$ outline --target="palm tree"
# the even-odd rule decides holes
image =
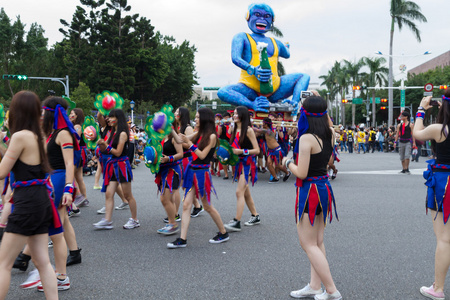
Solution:
[[[411,1],[401,0],[391,0],[390,11],[391,21],[390,38],[389,61],[389,79],[388,86],[392,88],[393,82],[393,61],[392,57],[393,49],[393,40],[395,24],[397,24],[399,31],[402,29],[403,25],[406,25],[412,31],[418,42],[421,42],[420,32],[416,25],[413,21],[427,22],[426,17],[420,12],[421,10],[419,6],[415,2]],[[393,90],[389,88],[389,112],[388,125],[392,125],[393,121]]]
[[[347,60],[344,60],[344,65],[349,77],[350,77],[351,82],[352,86],[358,85],[361,83],[360,81],[362,77],[364,77],[365,73],[361,73],[360,70],[364,65],[364,58],[360,58],[358,61],[353,63]],[[355,104],[352,103],[352,125],[356,124],[355,123],[355,114],[356,108]],[[355,98],[355,90],[353,90],[353,98]]]
[[[336,97],[339,92],[339,87],[337,81],[337,77],[336,68],[330,68],[332,69],[328,70],[328,74],[319,76],[319,78],[323,80],[324,81],[320,84],[326,86],[328,95],[328,106],[330,109],[330,115],[333,116],[333,112],[331,110],[332,107],[330,98],[336,100]],[[334,106],[337,107],[337,105]]]
[[[376,58],[370,58],[366,57],[364,60],[365,64],[369,69],[369,73],[367,77],[368,85],[372,87],[381,86],[386,84],[386,75],[388,75],[389,71],[385,66],[383,66],[386,62],[385,58],[380,57]],[[374,126],[376,118],[375,109],[375,88],[372,91],[372,126]]]

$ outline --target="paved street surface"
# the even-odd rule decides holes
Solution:
[[[290,299],[289,292],[301,288],[309,282],[310,271],[308,259],[299,246],[294,216],[295,178],[290,178],[287,183],[268,184],[269,174],[258,174],[259,181],[251,191],[262,220],[261,225],[251,227],[243,226],[242,232],[230,234],[230,240],[222,244],[209,244],[208,240],[216,234],[217,228],[206,212],[191,221],[187,248],[168,250],[165,245],[179,236],[160,236],[155,231],[163,226],[164,211],[156,192],[154,177],[145,166],[139,166],[135,171],[133,191],[138,204],[138,213],[142,227],[132,230],[121,229],[130,216],[129,210],[114,211],[113,219],[115,227],[112,231],[94,231],[92,224],[102,219],[95,211],[103,206],[104,199],[100,191],[92,190],[94,176],[85,177],[91,207],[82,208],[82,216],[71,218],[82,252],[83,264],[67,267],[73,288],[59,293],[61,299]],[[411,164],[412,175],[397,174],[402,168],[397,154],[345,154],[340,154],[341,162],[337,164],[338,176],[332,183],[336,199],[339,219],[328,225],[325,232],[325,243],[332,273],[338,288],[345,299],[424,299],[419,292],[420,286],[433,284],[435,239],[432,228],[432,217],[425,214],[425,188],[422,173],[426,167],[425,158]],[[233,218],[236,210],[235,184],[217,177],[213,178],[219,199],[212,200],[225,222]],[[11,286],[8,299],[44,299],[44,295],[34,290],[21,290],[18,285],[26,279],[27,274],[13,269]],[[251,216],[246,208],[242,223]]]

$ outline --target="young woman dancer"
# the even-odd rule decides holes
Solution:
[[[421,102],[417,112],[413,131],[414,139],[422,141],[431,140],[436,159],[429,160],[428,170],[424,174],[424,178],[426,179],[427,193],[426,207],[432,211],[431,215],[433,223],[433,227],[437,242],[435,254],[435,266],[434,283],[429,287],[424,286],[420,288],[420,293],[427,298],[441,300],[445,300],[444,288],[445,280],[450,264],[450,223],[448,222],[449,214],[449,197],[450,191],[447,184],[450,176],[450,114],[450,88],[445,91],[435,124],[424,127],[423,121],[426,110],[431,107],[430,103],[431,97],[424,97]]]
[[[249,184],[249,177],[251,177],[252,185],[257,181],[257,176],[256,157],[259,153],[259,148],[255,133],[250,126],[249,113],[247,108],[243,106],[238,106],[235,110],[233,115],[234,127],[230,140],[234,154],[239,155],[239,162],[235,167],[235,171],[233,181],[238,180],[237,190],[236,188],[237,206],[236,217],[227,224],[225,224],[225,228],[230,231],[241,231],[241,226],[240,221],[246,204],[252,215],[249,221],[244,224],[250,226],[260,224],[260,217],[256,210],[254,202],[250,192]]]
[[[174,113],[177,126],[179,133],[183,134],[188,136],[194,133],[194,130],[190,124],[190,119],[189,110],[184,107],[179,107]],[[185,169],[187,167],[188,163],[192,161],[192,152],[188,148],[188,144],[183,144],[183,148],[182,173]],[[194,200],[194,206],[191,215],[191,217],[195,218],[199,216],[204,210],[196,197]],[[180,198],[176,198],[175,201],[176,209],[176,213],[178,211],[180,204]],[[177,221],[181,221],[181,217],[177,213],[176,219]],[[182,187],[182,181],[181,184]]]
[[[185,190],[181,227],[181,235],[174,242],[166,244],[168,248],[177,248],[186,247],[187,243],[187,233],[190,221],[191,208],[196,195],[201,199],[204,209],[209,213],[219,230],[218,234],[208,242],[212,243],[221,243],[229,240],[229,236],[223,225],[222,220],[217,210],[210,203],[211,192],[215,193],[209,168],[214,154],[217,143],[217,138],[215,133],[214,118],[213,112],[208,108],[200,108],[196,114],[195,121],[199,126],[198,132],[191,135],[187,136],[181,134],[176,140],[177,143],[186,143],[192,152],[193,160],[185,169],[183,179],[183,187]]]
[[[296,209],[297,231],[301,246],[309,258],[311,266],[311,275],[310,282],[303,289],[291,292],[291,296],[295,298],[313,297],[317,300],[338,300],[342,298],[333,281],[325,252],[325,247],[323,242],[325,225],[328,217],[332,221],[332,211],[335,204],[333,193],[327,175],[327,165],[333,150],[334,140],[334,131],[329,126],[329,118],[327,114],[327,102],[314,91],[314,96],[308,97],[303,102],[298,125],[299,141],[297,163],[290,159],[284,158],[283,163],[297,178],[297,190]],[[325,291],[322,290],[321,283],[325,285]]]
[[[155,179],[155,183],[157,184],[160,195],[161,202],[167,214],[168,224],[164,227],[156,231],[164,235],[172,235],[179,231],[179,227],[176,222],[175,217],[177,211],[176,208],[176,199],[180,200],[179,189],[182,174],[181,167],[183,156],[183,149],[182,145],[175,142],[172,135],[177,134],[177,130],[175,127],[174,132],[164,139],[163,149],[160,167]]]
[[[141,227],[137,216],[137,208],[135,199],[132,193],[131,183],[133,176],[128,156],[129,131],[125,116],[122,110],[118,109],[112,109],[109,114],[108,122],[112,129],[108,140],[100,139],[98,142],[101,152],[112,155],[104,167],[104,181],[102,191],[106,192],[105,199],[105,218],[93,225],[97,229],[113,229],[112,217],[114,202],[114,195],[120,183],[125,197],[128,201],[131,213],[131,217],[123,227],[125,229],[131,229]]]
[[[84,114],[82,109],[78,108],[73,108],[69,115],[69,118],[73,125],[78,135],[80,136],[79,145],[80,150],[74,151],[75,159],[74,157],[75,171],[75,179],[79,190],[79,194],[74,198],[74,204],[78,207],[89,205],[89,201],[87,199],[86,188],[83,177],[83,167],[86,163],[86,144],[83,138],[82,125],[84,121]]]
[[[48,252],[48,230],[53,221],[59,221],[56,210],[50,198],[47,188],[46,173],[50,170],[44,148],[43,139],[40,126],[41,107],[39,98],[33,92],[24,91],[17,93],[13,98],[10,107],[11,111],[9,124],[12,136],[7,151],[2,145],[0,147],[3,157],[0,167],[0,178],[5,178],[12,170],[15,175],[14,209],[9,217],[4,236],[0,248],[0,299],[5,299],[9,288],[12,266],[16,257],[27,242],[33,256],[33,260],[41,275],[42,282],[45,287],[45,295],[47,299],[58,299],[57,286],[55,273],[50,263]],[[58,230],[62,230],[61,223]],[[2,133],[0,138],[4,138]]]
[[[102,189],[102,187],[97,185],[100,179],[100,173],[105,179],[105,169],[107,161],[112,157],[112,154],[105,153],[101,151],[98,145],[95,150],[96,155],[99,161],[97,171],[95,178],[95,184],[94,189]],[[97,116],[98,121],[101,127],[100,137],[104,140],[108,140],[111,134],[112,129],[108,122],[108,116],[104,116],[100,113],[98,113]],[[118,185],[116,192],[121,199],[122,203],[114,209],[121,210],[129,208],[128,202],[125,198],[122,189],[121,185]],[[106,210],[105,205],[101,209],[97,210],[97,214],[105,214]],[[97,172],[98,174],[99,177],[97,177]]]

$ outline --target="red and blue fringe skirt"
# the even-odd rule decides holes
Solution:
[[[210,166],[209,164],[195,164],[189,163],[184,172],[183,177],[183,187],[185,191],[184,199],[193,187],[195,190],[196,197],[200,199],[206,196],[208,203],[210,203],[211,197],[211,191],[217,196],[216,192],[213,185],[212,180],[211,174],[209,170]]]
[[[258,144],[264,156],[266,156],[268,152],[267,143],[265,139],[258,139]]]
[[[173,191],[173,185],[175,177],[178,176],[178,183],[181,179],[182,172],[181,167],[183,161],[179,160],[178,161],[170,163],[161,164],[159,171],[156,175],[155,180],[156,185],[157,183],[158,191],[159,193],[163,194],[167,185],[171,194]],[[178,187],[175,188],[178,189]]]
[[[280,164],[284,156],[280,146],[277,147],[273,149],[268,149],[268,155],[271,159],[276,165]]]
[[[235,167],[234,172],[233,183],[236,179],[239,180],[240,176],[244,174],[246,181],[247,185],[249,181],[249,176],[251,176],[252,184],[253,187],[257,179],[257,178],[256,155],[251,155],[247,156],[241,156],[240,155],[238,164]]]
[[[436,211],[436,218],[438,212],[443,212],[443,221],[445,225],[449,219],[450,213],[450,190],[449,186],[450,180],[450,165],[438,164],[436,163],[435,159],[427,161],[428,165],[428,169],[422,174],[426,180],[425,185],[427,186],[426,209],[430,209]]]
[[[320,177],[308,177],[303,180],[297,178],[296,185],[297,188],[296,197],[295,218],[297,223],[301,220],[306,206],[308,207],[307,212],[308,210],[309,221],[313,227],[316,216],[316,212],[319,207],[322,209],[324,225],[329,217],[330,224],[333,218],[333,206],[337,220],[338,218],[334,195],[327,176],[322,176]]]
[[[106,189],[110,182],[111,181],[116,181],[122,183],[130,182],[133,180],[133,176],[131,166],[129,162],[128,156],[123,156],[119,157],[113,157],[107,160],[106,166],[104,172],[104,180],[101,192],[106,192]]]

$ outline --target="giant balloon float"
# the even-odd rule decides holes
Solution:
[[[307,90],[310,78],[307,74],[299,73],[279,76],[277,66],[279,56],[286,59],[290,57],[289,45],[281,42],[273,38],[266,37],[265,34],[272,29],[275,18],[274,12],[271,7],[265,4],[251,4],[246,15],[248,26],[252,33],[239,33],[235,35],[232,41],[232,62],[241,69],[240,79],[238,83],[226,86],[222,88],[218,91],[218,97],[224,101],[236,105],[242,105],[252,110],[263,112],[268,112],[271,106],[282,104],[278,102],[289,105],[293,115],[297,113],[302,91]],[[291,100],[286,98],[292,96]]]

